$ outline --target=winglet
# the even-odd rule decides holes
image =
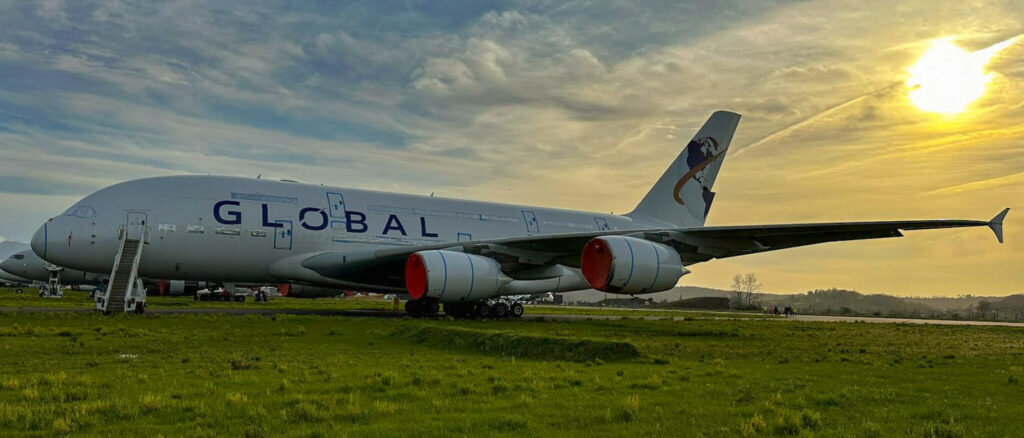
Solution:
[[[1004,242],[1003,231],[1003,222],[1010,209],[1006,208],[990,220],[988,223],[989,228],[994,232],[1000,244]]]

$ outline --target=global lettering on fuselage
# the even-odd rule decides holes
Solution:
[[[213,217],[219,223],[225,225],[241,225],[243,216],[240,202],[233,200],[223,200],[215,203],[213,207]],[[331,223],[330,218],[324,208],[310,207],[304,207],[299,210],[299,225],[310,231],[321,231],[327,229]],[[350,233],[365,233],[369,231],[366,214],[358,211],[350,210],[344,212],[344,222],[345,230]],[[380,234],[382,235],[397,234],[408,236],[407,231],[399,216],[390,213]],[[261,203],[261,227],[278,228],[285,226],[283,223],[270,221],[269,207],[267,203]],[[428,232],[425,216],[419,216],[419,228],[421,237],[437,238],[439,234]]]

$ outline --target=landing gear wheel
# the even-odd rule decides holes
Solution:
[[[461,312],[459,308],[461,304],[453,303],[445,303],[443,308],[445,315],[453,317],[459,317]]]
[[[440,310],[440,304],[437,302],[429,302],[431,303],[426,303],[425,308],[425,313],[433,315],[437,314]]]
[[[499,302],[494,305],[492,309],[495,318],[503,318],[509,315],[509,308],[507,304]]]
[[[404,307],[406,312],[411,315],[419,315],[421,312],[421,307],[422,307],[420,302],[415,300],[407,300]]]
[[[135,314],[143,314],[145,309],[145,303],[143,302],[139,302],[141,303],[137,303],[135,308],[134,311]]]
[[[475,311],[476,316],[482,319],[491,316],[491,308],[488,304],[484,303],[479,303],[481,304],[477,304]]]
[[[510,308],[510,316],[517,318],[522,317],[524,313],[524,308],[521,303],[515,302]]]
[[[14,291],[18,294],[19,294],[23,293],[23,289],[19,288]]]

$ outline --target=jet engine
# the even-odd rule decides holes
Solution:
[[[416,300],[426,296],[443,302],[476,301],[499,295],[499,291],[509,279],[502,274],[499,264],[493,259],[482,256],[443,250],[430,250],[414,253],[408,257],[405,268],[405,280],[407,289],[411,297]]]
[[[158,284],[158,288],[160,295],[185,295],[186,282],[181,280],[160,280]]]
[[[187,295],[194,295],[197,290],[208,286],[206,282],[202,282],[179,280],[159,280],[156,284],[156,290],[152,292],[162,295],[170,295],[174,296]],[[146,280],[143,281],[150,285],[152,284]]]
[[[607,292],[625,294],[639,294],[659,292],[673,288],[681,276],[689,272],[683,267],[678,253],[672,248],[662,244],[642,239],[625,236],[602,236],[590,240],[584,247],[581,258],[581,270],[588,283],[595,289]]]

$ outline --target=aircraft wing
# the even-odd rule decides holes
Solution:
[[[625,235],[655,241],[669,246],[678,251],[684,266],[717,258],[724,258],[829,242],[898,237],[903,236],[901,231],[986,226],[992,229],[1000,243],[1003,242],[1002,223],[1009,209],[1005,209],[989,221],[943,219],[937,220],[889,221],[832,223],[820,223],[627,230],[614,230],[534,236],[384,249],[364,252],[329,252],[313,256],[303,261],[301,265],[324,276],[362,283],[378,283],[385,280],[390,287],[401,287],[405,259],[417,251],[444,249],[483,255],[493,258],[501,264],[502,270],[514,277],[516,272],[552,264],[579,267],[580,255],[585,244],[592,238],[611,235]]]

